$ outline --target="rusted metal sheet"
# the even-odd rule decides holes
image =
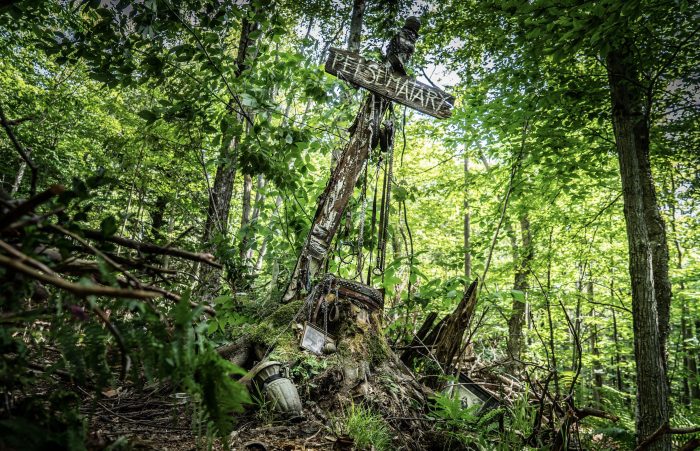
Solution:
[[[408,77],[397,74],[383,64],[366,59],[357,54],[337,48],[331,48],[325,67],[325,71],[341,79],[361,86],[377,94],[437,118],[446,118],[450,117],[455,98],[442,90],[426,85]]]

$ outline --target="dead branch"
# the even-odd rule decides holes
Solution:
[[[45,213],[41,215],[34,215],[28,216],[23,219],[14,222],[5,227],[3,231],[6,233],[9,231],[14,230],[21,229],[30,225],[38,224],[43,221],[47,218],[57,214],[65,210],[65,207],[62,206]]]
[[[95,255],[101,258],[112,267],[126,276],[137,288],[141,288],[142,285],[140,281],[120,265],[105,254],[93,246],[83,238],[76,234],[67,230],[59,225],[49,225],[49,227],[63,234],[72,238],[84,246]]]
[[[188,260],[207,264],[217,268],[222,269],[224,266],[214,260],[214,256],[208,253],[195,253],[176,248],[165,247],[146,242],[142,242],[118,236],[105,237],[100,230],[83,230],[83,235],[88,238],[99,241],[105,241],[110,242],[145,253],[161,255],[168,255]]]
[[[17,249],[0,240],[0,247],[21,260],[19,261],[25,261],[41,271],[58,277],[57,273],[64,274],[92,274],[97,276],[101,275],[98,263],[91,260],[77,259],[70,261],[64,261],[59,252],[53,249],[42,249],[37,252],[45,255],[52,261],[58,265],[52,269],[18,251]],[[140,282],[138,288],[144,290],[160,294],[165,298],[177,302],[181,301],[181,296],[159,287],[145,284]],[[133,284],[125,278],[121,277],[116,277],[117,282],[124,287],[133,287]],[[215,310],[207,306],[202,306],[205,313],[211,316],[216,316]],[[190,301],[190,306],[194,308],[199,307],[197,303]]]
[[[120,380],[124,380],[131,365],[131,361],[123,337],[119,331],[109,319],[109,317],[93,302],[89,302],[90,307],[96,314],[115,339],[120,350],[121,354],[121,359]]]
[[[692,451],[697,449],[700,448],[700,438],[693,438],[687,442],[679,448],[679,451]]]
[[[30,115],[17,119],[11,120],[7,120],[6,123],[11,126],[14,126],[19,125],[24,122],[29,121],[34,119],[34,116]]]
[[[0,240],[0,248],[4,250],[19,260],[20,263],[25,261],[32,266],[37,269],[47,274],[54,275],[56,274],[53,270],[42,263],[36,260],[31,258],[14,247],[4,241]]]
[[[178,302],[182,299],[180,295],[171,292],[159,287],[150,285],[144,285],[142,284],[140,288],[158,293],[162,295],[166,299]],[[213,308],[203,305],[201,305],[202,308],[205,313],[211,316],[216,316],[216,312]],[[121,285],[126,286],[130,286],[129,282],[125,278],[118,277],[117,282]],[[200,307],[201,306],[195,302],[191,301],[189,303],[192,308]]]
[[[432,327],[434,322],[438,315],[438,312],[430,312],[420,328],[409,345],[401,356],[401,360],[407,365],[412,365],[412,361],[416,353],[415,350],[424,347],[418,344],[423,341]]]
[[[646,449],[661,437],[666,434],[671,434],[678,435],[687,434],[700,433],[700,426],[696,426],[677,428],[670,427],[669,423],[665,422],[653,433],[639,444],[634,451],[641,451]]]
[[[576,423],[577,422],[587,417],[591,416],[606,419],[615,422],[619,421],[619,417],[601,410],[589,407],[585,407],[581,408],[575,408]]]
[[[34,279],[54,286],[82,297],[92,295],[146,300],[160,297],[161,294],[156,292],[143,290],[127,290],[100,285],[83,285],[71,282],[57,276],[45,273],[35,270],[19,261],[0,255],[0,265],[22,273]]]

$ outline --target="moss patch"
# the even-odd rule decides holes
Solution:
[[[299,300],[286,304],[282,305],[274,312],[269,316],[268,320],[274,325],[278,327],[288,325],[294,318],[302,307],[304,302],[303,300]]]
[[[376,334],[370,334],[368,339],[368,343],[369,361],[372,366],[378,366],[387,358],[389,354],[389,350],[386,342],[383,336]]]

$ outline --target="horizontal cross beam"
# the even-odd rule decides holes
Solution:
[[[356,84],[384,97],[434,117],[441,118],[446,118],[450,117],[455,98],[441,90],[427,85],[410,78],[397,74],[382,64],[366,59],[355,53],[336,48],[330,48],[330,54],[325,66],[327,72],[343,80]]]

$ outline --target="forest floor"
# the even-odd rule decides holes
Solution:
[[[225,449],[221,440],[207,435],[204,431],[199,435],[191,423],[191,418],[196,417],[188,400],[178,394],[168,393],[164,390],[142,390],[124,389],[103,391],[101,399],[96,399],[81,388],[76,388],[83,397],[83,409],[89,419],[89,450],[101,450],[119,441],[132,449],[147,450],[182,451],[205,449],[221,450]],[[260,412],[250,409],[236,416],[236,426],[229,439],[229,449],[256,451],[274,450],[289,451],[339,449],[352,449],[352,441],[349,437],[334,435],[326,423],[311,412],[313,404],[306,403],[303,417],[287,420],[275,420],[261,417]]]

